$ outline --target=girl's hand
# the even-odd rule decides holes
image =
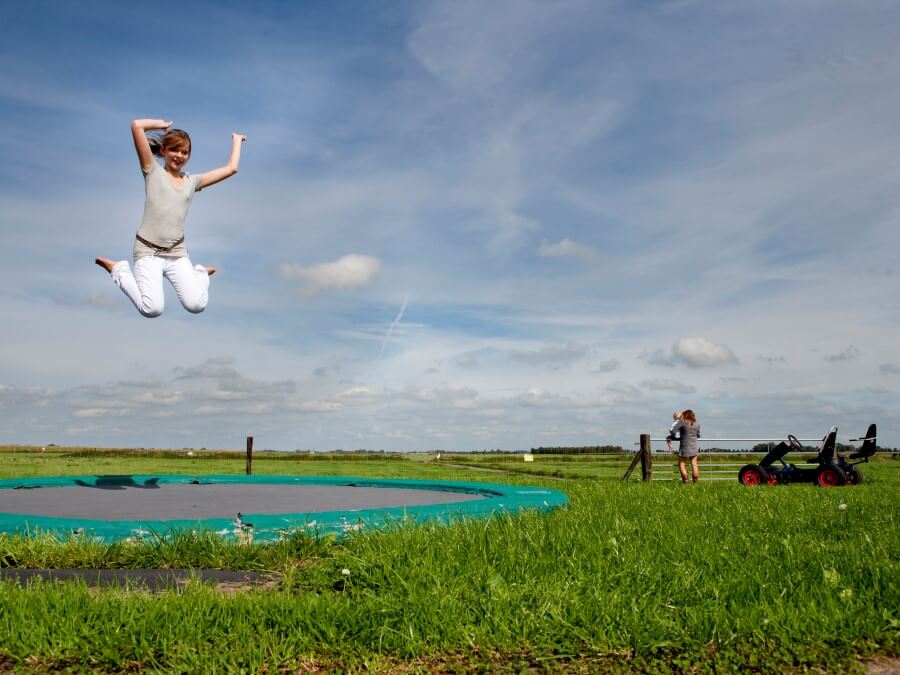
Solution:
[[[157,130],[168,131],[172,126],[174,121],[167,121],[160,119],[137,119],[132,122],[132,127],[136,126],[143,131],[153,131]]]
[[[247,140],[245,135],[233,131],[232,136],[231,154],[228,164],[219,168],[207,172],[201,175],[198,185],[198,189],[202,189],[222,181],[236,174],[239,169],[241,151],[242,143]]]

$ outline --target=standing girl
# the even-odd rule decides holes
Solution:
[[[683,410],[680,417],[671,428],[667,441],[679,440],[678,463],[680,475],[684,483],[688,483],[688,476],[686,470],[685,459],[690,460],[692,471],[692,482],[697,483],[699,479],[698,459],[699,449],[700,427],[692,410]]]
[[[143,218],[137,233],[133,250],[134,272],[126,260],[119,261],[98,257],[94,261],[109,272],[114,281],[144,317],[156,317],[162,314],[164,307],[163,277],[167,278],[173,286],[181,303],[188,312],[197,313],[204,311],[208,301],[209,276],[215,273],[215,268],[192,264],[184,244],[184,227],[186,215],[195,192],[233,176],[239,169],[241,145],[247,137],[233,132],[230,160],[226,165],[199,175],[187,174],[183,169],[191,155],[191,142],[187,132],[172,128],[172,121],[142,119],[131,122],[134,143],[145,180],[145,204]],[[165,131],[148,139],[147,131]],[[161,167],[154,157],[161,157],[165,164]]]

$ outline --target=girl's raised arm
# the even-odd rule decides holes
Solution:
[[[154,160],[153,154],[146,136],[146,131],[159,130],[167,130],[172,127],[173,122],[159,119],[137,119],[132,121],[131,127],[134,144],[143,171],[147,171]]]
[[[202,189],[224,180],[232,176],[238,172],[240,160],[241,148],[242,143],[246,140],[246,136],[238,133],[232,133],[232,145],[230,158],[228,164],[222,167],[203,173],[200,177],[197,189]]]

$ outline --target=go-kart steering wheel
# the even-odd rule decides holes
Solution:
[[[794,435],[789,434],[787,438],[788,438],[788,443],[793,449],[798,450],[802,450],[802,445]]]

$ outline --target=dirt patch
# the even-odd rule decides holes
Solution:
[[[346,661],[339,657],[301,657],[278,667],[276,672],[294,674],[343,672],[400,675],[409,675],[413,673],[515,673],[533,675],[552,673],[580,675],[612,674],[643,675],[664,672],[705,672],[700,665],[705,662],[701,656],[693,666],[688,662],[678,664],[664,660],[649,660],[637,658],[630,651],[592,654],[573,654],[539,657],[523,652],[475,649],[464,653],[443,653],[406,659],[383,655],[371,657],[360,662]],[[789,674],[839,672],[857,672],[856,667],[869,675],[900,675],[900,658],[885,656],[858,662],[855,668],[845,666],[833,671],[824,665],[819,668],[805,666],[795,668],[747,667],[747,672],[779,672]],[[744,672],[733,663],[720,672]]]
[[[660,671],[630,670],[630,652],[599,655],[570,655],[552,658],[537,658],[524,653],[514,653],[497,650],[484,650],[474,649],[470,652],[438,654],[407,659],[385,656],[374,656],[361,662],[347,662],[340,658],[336,659],[308,657],[298,659],[280,667],[277,672],[294,674],[343,672],[400,675],[408,675],[416,673],[513,673],[535,675],[542,673],[565,673],[591,675],[603,673],[654,672]]]
[[[1,568],[0,580],[16,582],[23,586],[36,582],[81,582],[92,588],[117,588],[159,592],[181,590],[190,583],[200,583],[209,585],[223,592],[230,593],[256,589],[271,590],[279,587],[280,579],[277,575],[257,572],[204,569],[49,569]]]
[[[900,657],[878,657],[864,663],[867,675],[900,675]]]

